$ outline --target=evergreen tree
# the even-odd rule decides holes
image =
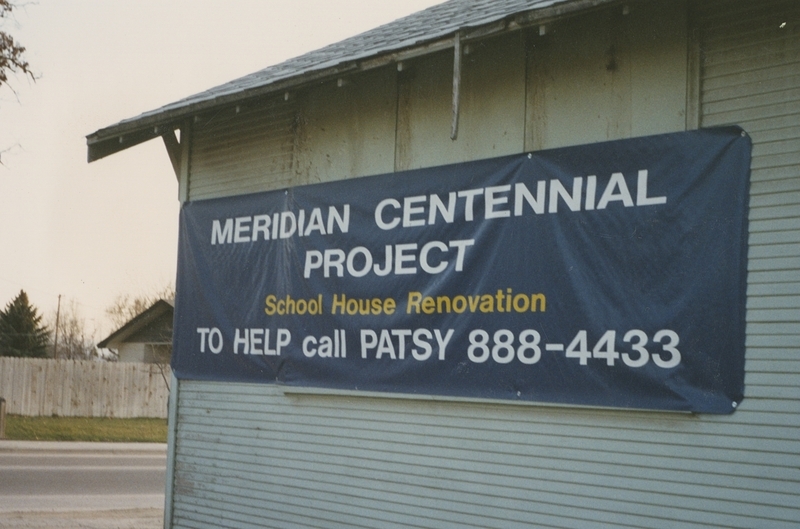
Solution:
[[[15,299],[8,303],[4,310],[0,311],[0,356],[31,357],[46,357],[50,331],[42,324],[42,316],[38,314],[36,308],[30,304],[26,293],[22,289]]]

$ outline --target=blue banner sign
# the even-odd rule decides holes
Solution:
[[[751,142],[741,128],[726,127],[609,142],[183,204],[181,215],[173,367],[178,378],[269,383],[295,386],[730,414],[743,399],[748,190]]]

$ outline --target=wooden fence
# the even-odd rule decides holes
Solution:
[[[169,367],[143,363],[63,360],[0,357],[0,396],[6,400],[7,413],[28,416],[114,417],[121,418],[146,417],[166,418],[171,372]]]

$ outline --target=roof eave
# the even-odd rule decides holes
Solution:
[[[107,348],[117,342],[122,342],[129,336],[165,313],[174,309],[173,303],[167,300],[160,299],[130,320],[103,340],[97,343],[97,348]]]
[[[471,27],[467,26],[412,43],[398,43],[397,48],[379,53],[368,53],[361,57],[352,57],[333,64],[324,64],[293,76],[266,83],[256,87],[188,104],[171,109],[166,108],[161,112],[149,112],[139,117],[131,118],[97,131],[87,136],[88,162],[92,162],[163,135],[181,127],[198,114],[222,106],[231,106],[251,99],[300,88],[309,84],[327,80],[356,71],[363,71],[426,55],[452,47],[456,33],[461,33],[461,42],[478,39],[549,22],[569,15],[617,2],[622,0],[574,0],[548,7],[520,12],[491,22]]]
[[[262,85],[254,88],[190,104],[139,118],[133,118],[99,130],[87,136],[88,162],[92,162],[163,135],[174,130],[179,129],[189,120],[201,113],[222,106],[228,106],[290,89],[295,89],[303,85],[330,78],[359,69],[358,64],[343,64]]]

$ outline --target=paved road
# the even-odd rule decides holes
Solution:
[[[163,514],[166,461],[166,446],[162,444],[82,443],[63,443],[0,441],[0,528],[28,528],[85,527],[90,528],[117,527],[123,528],[158,527]]]

